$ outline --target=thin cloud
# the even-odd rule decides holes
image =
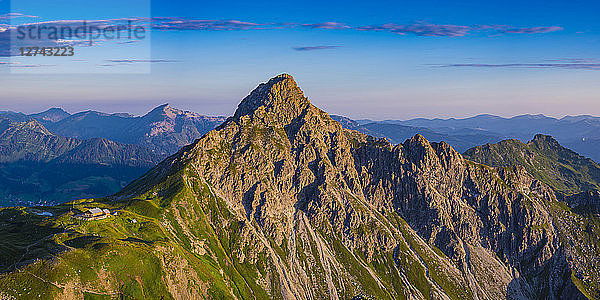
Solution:
[[[34,68],[51,67],[55,67],[56,65],[38,64],[15,64],[10,66],[12,68]]]
[[[53,67],[57,65],[39,64],[23,64],[20,62],[12,62],[0,61],[0,66],[7,66],[11,68],[32,68],[49,67]]]
[[[453,68],[469,67],[474,68],[539,68],[548,69],[550,68],[567,69],[598,70],[600,70],[600,63],[513,63],[509,64],[454,64],[436,65],[436,67]]]
[[[100,31],[110,28],[112,33],[126,31],[129,25],[149,28],[150,23],[148,18],[122,18],[118,19],[94,20],[55,20],[39,22],[27,22],[19,24],[10,25],[6,24],[0,24],[0,57],[18,56],[20,52],[18,50],[21,46],[34,47],[94,46],[110,41],[100,38]],[[25,39],[16,37],[23,34],[23,32],[29,32]],[[38,29],[33,31],[35,36],[31,36],[31,28]],[[123,39],[130,40],[128,35],[123,35]],[[85,33],[85,37],[81,38],[78,34],[82,34]],[[98,35],[92,38],[93,33]],[[86,28],[78,33],[81,28]],[[14,14],[9,17],[15,17]],[[120,40],[114,40],[116,43]]]
[[[566,63],[583,64],[593,64],[600,63],[600,60],[591,58],[565,58],[561,59],[550,59],[545,61],[556,62]]]
[[[156,17],[158,18],[151,18],[152,28],[158,30],[175,30],[184,31],[189,30],[212,31],[231,31],[246,30],[267,29],[275,24],[263,24],[233,20],[200,20],[181,18],[172,18]]]
[[[104,61],[108,62],[103,64],[98,64],[98,66],[108,67],[125,66],[129,66],[134,64],[143,63],[175,63],[180,62],[179,60],[159,59],[110,59]]]
[[[346,29],[351,28],[351,27],[345,24],[336,22],[322,22],[324,23],[304,24],[300,25],[303,27],[314,29]]]
[[[512,34],[545,34],[559,31],[564,29],[558,26],[551,26],[517,27],[505,25],[478,25],[434,24],[423,22],[419,22],[408,24],[399,24],[389,23],[377,25],[366,25],[352,26],[334,21],[311,23],[293,23],[289,22],[271,23],[261,23],[238,20],[207,20],[176,17],[128,18],[89,20],[55,20],[39,22],[32,22],[10,25],[1,21],[18,18],[37,18],[37,16],[13,13],[0,16],[0,57],[4,57],[17,55],[18,45],[10,43],[11,36],[15,36],[18,26],[44,28],[50,26],[75,29],[79,28],[85,23],[89,28],[93,27],[99,31],[110,27],[115,28],[130,24],[143,27],[147,30],[151,29],[163,31],[238,31],[261,30],[292,30],[300,28],[327,30],[347,30],[385,32],[403,36],[408,35],[413,35],[425,37],[462,37],[477,34],[503,35]],[[47,38],[28,41],[30,45],[44,47],[83,45],[86,39],[76,40],[60,40]],[[112,41],[121,45],[134,44],[136,40],[130,39],[118,41]],[[104,41],[98,39],[90,40],[88,45],[93,47],[97,43]],[[308,48],[305,50],[320,50],[320,48],[312,49]],[[92,29],[87,30],[92,34]]]
[[[109,60],[105,60],[108,62],[117,63],[166,63],[179,62],[179,60],[158,59],[157,59],[113,59]]]
[[[419,36],[440,37],[460,37],[479,32],[490,32],[493,34],[524,34],[547,33],[563,30],[563,28],[558,26],[521,28],[502,25],[479,25],[471,26],[447,24],[434,24],[419,22],[412,24],[399,24],[389,23],[381,25],[361,26],[354,28],[360,31],[381,31],[404,35],[411,34]]]
[[[473,29],[472,27],[459,25],[440,25],[436,24],[420,23],[408,25],[401,25],[390,23],[387,24],[371,26],[364,26],[356,27],[356,30],[363,31],[385,31],[401,35],[412,34],[419,36],[445,37],[460,37],[469,34]]]
[[[140,42],[139,40],[127,40],[129,41],[125,41],[115,42],[118,44],[130,44]]]
[[[320,46],[311,46],[295,47],[291,48],[297,51],[306,51],[321,50],[336,49],[341,47],[343,46],[327,46],[324,45]]]
[[[559,31],[563,30],[563,28],[558,26],[550,26],[548,27],[541,27],[519,28],[512,28],[501,31],[503,33],[508,33],[527,34],[548,33]]]
[[[410,24],[401,24],[389,23],[377,25],[367,25],[352,26],[342,23],[333,21],[314,23],[294,23],[290,22],[272,23],[260,23],[237,20],[216,20],[194,19],[179,17],[154,17],[152,18],[126,18],[91,20],[56,20],[21,24],[18,26],[70,26],[77,27],[86,22],[87,26],[93,26],[101,29],[110,26],[116,26],[131,22],[133,24],[143,26],[157,30],[185,31],[189,30],[202,31],[230,31],[255,30],[293,29],[298,27],[305,28],[330,30],[349,29],[361,31],[384,31],[401,35],[412,34],[419,36],[448,37],[460,37],[476,32],[489,31],[501,34],[524,34],[549,33],[564,30],[558,26],[517,27],[505,25],[477,25],[471,26],[452,24],[433,24],[425,22],[418,22]],[[0,24],[0,28],[14,29],[14,26],[5,28],[8,24]],[[13,18],[18,15],[1,15]],[[36,17],[19,14],[19,16]]]
[[[8,20],[18,18],[39,18],[38,16],[28,15],[17,13],[8,13],[6,14],[0,14],[0,20]]]

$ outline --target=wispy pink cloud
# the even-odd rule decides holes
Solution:
[[[511,33],[522,34],[547,33],[563,30],[563,28],[558,26],[521,28],[502,25],[476,25],[472,26],[445,24],[434,24],[420,22],[412,24],[397,24],[389,23],[381,25],[361,26],[355,27],[356,30],[363,31],[384,31],[402,35],[411,34],[419,36],[442,37],[461,37],[478,32],[490,32],[496,34],[507,34]]]
[[[559,31],[563,30],[563,28],[558,26],[551,26],[547,27],[541,27],[519,28],[510,28],[502,31],[500,32],[507,33],[530,34],[543,33],[547,33]]]
[[[540,68],[547,69],[551,68],[566,69],[595,70],[600,70],[600,63],[519,63],[497,64],[472,64],[454,64],[436,65],[436,67],[451,67],[449,68],[458,67],[485,68]]]
[[[8,20],[18,18],[39,18],[38,16],[28,15],[23,14],[19,13],[9,13],[5,14],[0,14],[0,21]]]
[[[153,29],[162,30],[194,30],[217,31],[247,30],[266,29],[274,25],[272,24],[263,24],[233,20],[203,20],[180,18],[158,17],[151,20],[152,26]]]
[[[419,36],[425,36],[440,37],[444,36],[451,37],[457,37],[464,36],[470,33],[473,29],[469,26],[455,25],[444,25],[423,23],[419,23],[407,25],[401,25],[389,23],[384,25],[366,26],[356,27],[357,30],[362,31],[385,31],[401,35],[412,34]]]
[[[347,29],[352,27],[345,24],[336,22],[323,22],[323,23],[303,24],[300,25],[303,27],[315,29]]]
[[[438,24],[419,22],[408,24],[400,24],[390,23],[375,25],[365,25],[353,26],[334,21],[311,23],[295,23],[291,22],[269,23],[261,23],[238,20],[208,20],[177,17],[154,17],[152,18],[129,18],[86,20],[58,20],[22,23],[18,25],[11,25],[0,22],[0,56],[6,56],[15,55],[10,50],[10,40],[18,26],[35,27],[51,26],[76,28],[84,23],[99,29],[131,23],[149,29],[164,31],[236,31],[259,30],[292,30],[300,28],[327,30],[348,30],[386,32],[402,36],[411,35],[426,37],[461,37],[478,34],[491,35],[520,34],[544,34],[564,30],[558,26],[549,26],[519,27],[504,25],[472,25]],[[45,46],[63,45],[68,44],[77,45],[76,39],[51,40],[47,39],[38,41],[29,41],[33,43],[38,43],[40,47]],[[17,18],[38,18],[35,16],[11,13],[11,14],[0,15],[0,21]],[[115,42],[123,45],[132,44],[133,40],[120,40]]]

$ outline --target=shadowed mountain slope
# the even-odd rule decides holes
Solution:
[[[117,191],[130,181],[143,173],[160,161],[160,156],[143,147],[118,143],[102,139],[82,140],[58,136],[51,133],[37,121],[13,122],[4,118],[0,123],[0,206],[35,203],[58,203],[85,197],[97,197],[111,194]]]

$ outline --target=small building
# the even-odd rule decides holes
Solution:
[[[107,218],[111,216],[110,210],[106,209],[102,209],[95,207],[97,208],[92,208],[82,214],[76,215],[74,216],[79,219],[88,221],[91,220],[98,220]]]
[[[84,213],[89,217],[97,217],[101,216],[105,214],[103,210],[99,208],[91,208],[93,209],[89,209],[88,212]]]

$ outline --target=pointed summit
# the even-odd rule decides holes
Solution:
[[[24,131],[24,130],[28,131],[33,132],[47,136],[51,136],[53,134],[49,131],[41,124],[36,120],[30,120],[25,122],[20,123],[16,123],[14,127],[16,129]]]
[[[546,148],[555,148],[560,149],[558,148],[563,148],[559,143],[554,137],[547,135],[541,134],[537,134],[532,141],[529,142],[529,144],[533,144],[537,146],[537,147],[541,149]]]
[[[169,102],[164,104],[160,105],[151,110],[148,114],[159,114],[164,112],[172,108],[170,106]]]
[[[149,117],[153,119],[162,119],[167,118],[174,119],[178,114],[182,113],[180,110],[173,108],[167,103],[164,104],[159,106],[155,108],[151,111],[145,115],[145,117]]]
[[[291,75],[287,74],[281,74],[271,79],[266,83],[261,84],[246,97],[239,104],[234,116],[236,120],[246,115],[266,117],[266,115],[271,115],[272,119],[271,121],[275,121],[281,124],[288,124],[304,110],[311,106],[309,101],[298,86]]]

